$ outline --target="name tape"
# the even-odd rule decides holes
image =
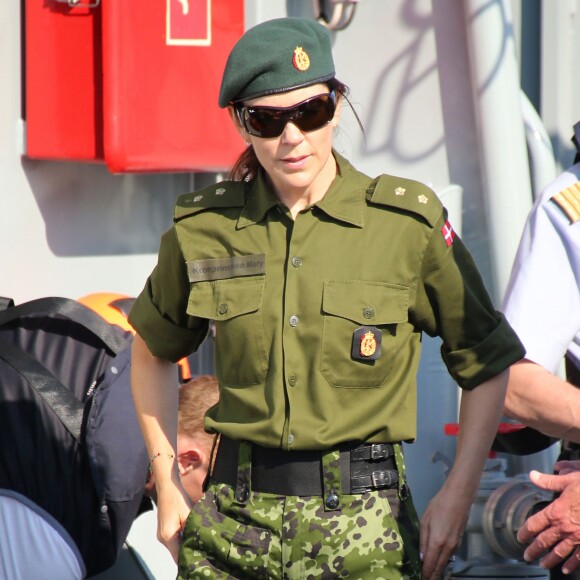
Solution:
[[[194,282],[213,280],[226,279],[241,276],[248,276],[266,273],[265,270],[266,257],[264,253],[258,255],[238,256],[223,258],[199,260],[186,262],[189,281]]]

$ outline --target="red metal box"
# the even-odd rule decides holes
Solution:
[[[26,138],[27,156],[32,158],[94,161],[103,159],[102,111],[101,28],[101,11],[82,7],[72,8],[65,4],[51,0],[25,0],[25,25],[24,62]]]
[[[227,112],[217,107],[219,86],[227,55],[244,30],[243,0],[106,0],[89,9],[81,0],[75,5],[54,0],[25,0],[25,27],[27,156],[34,158],[104,161],[112,172],[227,171],[243,148],[243,143],[230,122]]]

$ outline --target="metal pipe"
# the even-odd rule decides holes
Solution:
[[[480,156],[484,181],[483,185],[487,212],[487,223],[492,261],[493,281],[490,290],[496,303],[500,302],[508,282],[512,266],[527,214],[531,207],[532,197],[520,93],[518,65],[512,30],[510,7],[508,0],[465,0],[466,29]]]
[[[547,185],[556,178],[557,172],[555,158],[552,143],[541,119],[537,112],[523,91],[521,94],[522,104],[522,111],[525,124],[525,128],[530,160],[530,164],[533,198],[535,199]]]

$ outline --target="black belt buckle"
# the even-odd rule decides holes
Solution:
[[[394,450],[392,444],[388,443],[374,443],[370,444],[365,444],[351,450],[350,455],[351,462],[384,460],[394,455]]]
[[[373,488],[379,489],[386,487],[391,487],[398,482],[398,472],[391,470],[379,470],[371,473],[371,479]]]
[[[392,488],[396,486],[399,480],[399,476],[397,470],[387,469],[385,470],[377,470],[367,474],[361,474],[351,475],[351,493],[355,494],[379,489]]]
[[[390,456],[389,447],[387,444],[381,443],[383,444],[371,444],[371,460],[385,459]]]

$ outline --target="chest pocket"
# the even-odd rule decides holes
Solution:
[[[220,280],[199,282],[192,284],[189,297],[187,314],[216,321],[216,373],[220,382],[229,386],[241,386],[258,384],[264,381],[268,366],[267,354],[265,347],[262,306],[265,276],[242,277]]]
[[[396,353],[405,342],[411,332],[410,326],[405,324],[408,320],[409,289],[405,287],[381,282],[359,281],[328,281],[324,283],[322,308],[323,312],[323,326],[321,371],[331,385],[335,387],[377,387],[385,381],[392,368]],[[352,356],[353,339],[355,331],[362,326],[376,327],[381,332],[381,356],[374,360],[362,360]]]

